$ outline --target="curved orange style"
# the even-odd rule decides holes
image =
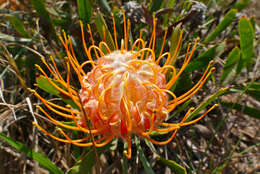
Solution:
[[[154,21],[152,35],[147,47],[145,42],[142,38],[142,31],[140,37],[131,45],[129,41],[129,34],[130,22],[126,20],[124,14],[124,37],[121,41],[120,49],[117,40],[117,33],[113,16],[114,40],[116,50],[111,50],[105,40],[100,42],[98,46],[95,44],[90,27],[88,26],[92,45],[87,47],[83,30],[83,24],[80,23],[82,35],[83,46],[88,59],[82,63],[78,62],[73,50],[70,37],[63,33],[63,37],[59,36],[61,41],[66,50],[67,55],[66,68],[66,77],[62,76],[57,67],[53,58],[51,56],[51,65],[44,60],[43,62],[54,79],[51,79],[43,69],[37,65],[36,66],[42,74],[57,91],[62,95],[72,100],[81,109],[75,109],[68,105],[64,107],[42,98],[36,91],[30,90],[40,99],[47,109],[63,118],[61,119],[55,118],[42,108],[38,106],[41,112],[54,124],[59,127],[64,129],[59,129],[60,136],[56,137],[44,129],[38,124],[33,123],[43,132],[55,140],[84,147],[91,146],[101,147],[107,144],[114,138],[120,137],[128,143],[128,151],[124,152],[127,158],[131,158],[131,137],[135,134],[145,138],[155,144],[162,145],[169,143],[174,137],[177,131],[180,127],[192,124],[200,120],[209,112],[217,106],[215,105],[202,115],[196,119],[188,122],[185,122],[189,115],[195,108],[190,109],[180,123],[165,123],[169,113],[179,105],[187,100],[199,90],[214,70],[210,63],[199,81],[187,92],[180,96],[176,96],[170,89],[175,83],[187,66],[195,50],[198,41],[197,39],[193,47],[189,46],[182,67],[178,70],[171,64],[177,56],[181,43],[183,33],[181,32],[175,52],[171,55],[169,52],[163,53],[167,32],[165,33],[160,55],[156,56],[155,52],[156,30],[156,18]],[[170,133],[173,133],[168,140],[160,142],[152,139],[150,136],[153,131]],[[71,139],[65,132],[69,130],[74,130],[83,132],[86,136],[81,139]],[[76,90],[71,83],[71,74],[72,70],[77,75],[77,79],[81,86],[81,90]],[[85,73],[84,68],[88,63],[92,67],[91,71]],[[64,123],[64,119],[68,119],[75,123],[69,125]],[[158,64],[165,58],[165,62],[163,66]],[[166,75],[170,75],[170,79],[166,79]]]

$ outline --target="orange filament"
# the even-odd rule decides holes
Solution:
[[[44,129],[36,123],[34,123],[40,130],[55,140],[83,147],[91,146],[102,147],[109,143],[114,138],[121,138],[128,143],[127,151],[123,151],[127,158],[131,158],[131,137],[135,134],[139,135],[155,144],[162,145],[169,143],[175,136],[177,132],[181,127],[196,123],[218,105],[215,105],[199,117],[193,120],[186,122],[194,108],[190,108],[180,123],[168,123],[164,122],[168,116],[176,107],[190,98],[200,89],[214,70],[211,62],[206,69],[201,78],[189,91],[178,97],[170,90],[186,67],[191,59],[196,47],[198,39],[190,52],[190,43],[182,66],[178,71],[173,65],[180,47],[183,33],[181,30],[176,49],[172,55],[168,52],[163,53],[164,48],[166,41],[167,31],[165,32],[161,49],[158,58],[155,53],[156,31],[156,27],[157,19],[153,20],[153,28],[150,40],[147,47],[142,37],[142,31],[140,31],[140,36],[131,46],[129,40],[130,24],[123,11],[124,27],[124,37],[121,41],[121,46],[117,42],[117,35],[115,21],[113,14],[112,15],[115,47],[115,52],[106,43],[105,29],[103,26],[104,40],[95,45],[94,40],[90,26],[87,25],[90,36],[91,45],[87,48],[83,25],[81,21],[80,23],[83,46],[88,59],[85,62],[79,63],[74,53],[70,37],[66,36],[64,32],[60,39],[65,49],[67,56],[66,68],[67,72],[64,79],[58,69],[52,56],[51,61],[52,65],[48,64],[46,60],[42,60],[49,72],[55,79],[50,78],[39,65],[35,65],[42,74],[48,81],[58,92],[61,97],[72,101],[79,107],[74,109],[69,105],[64,107],[49,101],[40,96],[36,91],[30,90],[36,97],[40,99],[47,109],[57,115],[61,116],[63,120],[59,120],[52,116],[40,106],[38,108],[53,124],[60,128],[58,130],[61,136],[55,136]],[[150,137],[153,131],[160,132],[171,133],[169,139],[162,141],[156,141]],[[86,136],[76,140],[71,139],[66,132],[70,130],[82,131]],[[77,77],[82,89],[76,90],[71,83],[71,76],[72,70]],[[93,69],[87,73],[82,69],[90,63]],[[171,71],[171,76],[169,80],[166,80],[166,74]],[[160,66],[159,64],[162,59],[166,59],[164,65]],[[69,120],[71,124],[65,124],[63,119]],[[106,53],[103,52],[104,48]]]

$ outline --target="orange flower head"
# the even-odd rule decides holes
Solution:
[[[83,86],[79,94],[83,104],[83,107],[86,112],[86,114],[95,128],[103,127],[103,133],[108,135],[112,134],[116,137],[126,138],[133,133],[144,132],[149,129],[153,125],[158,125],[167,118],[167,106],[168,98],[167,93],[161,89],[165,89],[166,85],[165,75],[161,71],[161,67],[156,64],[152,59],[142,60],[138,58],[138,52],[124,51],[115,51],[102,57],[97,62],[96,67],[85,76],[83,80]],[[83,123],[87,123],[84,120]]]
[[[52,116],[41,107],[38,106],[42,113],[54,124],[64,129],[58,129],[62,136],[55,136],[44,129],[36,122],[33,124],[49,136],[59,141],[85,147],[90,146],[102,147],[107,144],[114,138],[120,137],[128,143],[128,151],[124,152],[127,157],[131,159],[131,138],[134,134],[145,138],[155,144],[162,145],[169,143],[174,137],[177,131],[180,127],[192,124],[200,120],[209,112],[217,106],[215,105],[202,115],[196,119],[188,122],[185,122],[189,115],[195,108],[190,108],[180,123],[166,123],[167,118],[169,113],[196,93],[203,85],[214,69],[210,63],[199,81],[191,89],[181,96],[177,97],[170,89],[187,66],[195,50],[198,41],[197,39],[192,49],[189,44],[183,65],[178,71],[172,65],[180,46],[183,32],[181,32],[176,50],[172,55],[168,52],[164,53],[163,52],[167,31],[165,33],[161,50],[157,58],[154,51],[156,36],[156,19],[154,19],[152,35],[147,48],[145,42],[142,38],[142,31],[140,37],[132,44],[130,49],[128,49],[129,40],[128,35],[130,26],[130,22],[125,20],[124,14],[124,39],[122,39],[120,48],[118,47],[115,23],[113,16],[114,32],[114,40],[115,50],[112,51],[106,42],[106,32],[103,33],[104,41],[101,41],[98,46],[95,45],[89,25],[88,27],[92,44],[89,48],[86,45],[82,22],[81,27],[83,44],[88,60],[82,63],[78,62],[73,50],[70,37],[67,37],[64,32],[62,37],[60,37],[62,43],[66,50],[68,62],[66,62],[67,76],[63,78],[57,67],[53,58],[51,57],[52,67],[44,59],[43,62],[54,78],[52,80],[39,65],[35,65],[42,73],[41,77],[46,79],[48,83],[58,91],[58,96],[64,96],[77,106],[73,108],[69,105],[64,107],[47,100],[40,96],[35,90],[31,90],[43,103],[46,108],[63,119]],[[168,140],[160,142],[153,139],[150,136],[153,131],[159,132],[172,133]],[[76,130],[86,133],[84,137],[80,139],[71,139],[65,131]],[[71,85],[71,73],[72,69],[76,74],[82,89],[77,90]],[[92,65],[92,70],[88,72],[84,72],[84,67],[88,64]],[[64,124],[64,119],[70,119],[74,124]],[[166,59],[164,65],[160,67],[159,63],[162,59]],[[166,79],[166,74],[170,75],[170,79]]]

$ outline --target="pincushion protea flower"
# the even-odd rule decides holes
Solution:
[[[75,109],[68,105],[64,107],[47,100],[40,96],[35,90],[31,90],[43,103],[46,108],[64,119],[55,118],[41,107],[37,106],[44,115],[54,124],[64,129],[58,129],[62,136],[55,136],[41,127],[38,123],[34,122],[35,126],[52,138],[59,141],[84,147],[89,146],[101,147],[107,144],[114,138],[120,137],[128,143],[128,151],[124,152],[127,158],[131,158],[131,137],[135,134],[145,138],[155,144],[162,145],[169,143],[174,137],[177,131],[180,127],[190,125],[200,120],[217,105],[212,107],[202,115],[196,119],[188,122],[184,122],[195,108],[190,108],[180,123],[166,123],[168,114],[172,111],[180,104],[184,102],[197,92],[203,85],[214,69],[209,64],[201,78],[193,88],[181,96],[177,97],[170,89],[187,66],[195,50],[198,39],[192,49],[189,44],[187,51],[182,67],[177,71],[172,65],[181,43],[182,33],[181,33],[175,53],[172,56],[169,52],[163,53],[164,46],[167,32],[165,34],[160,54],[157,58],[154,51],[156,36],[156,19],[154,19],[153,29],[150,41],[147,48],[141,32],[139,38],[132,44],[130,50],[128,45],[129,41],[128,35],[130,26],[130,22],[125,20],[124,14],[124,39],[122,39],[120,49],[117,42],[117,35],[114,18],[113,16],[114,32],[114,41],[116,50],[112,51],[106,43],[106,41],[101,41],[98,46],[95,45],[90,27],[88,27],[92,44],[89,48],[86,45],[82,22],[81,28],[83,44],[88,60],[82,63],[79,63],[74,53],[70,38],[64,33],[60,39],[66,50],[67,56],[67,74],[64,79],[58,69],[53,58],[51,57],[52,66],[44,60],[42,61],[55,79],[51,79],[43,69],[38,64],[36,66],[42,74],[55,89],[63,96],[72,99],[79,109]],[[151,138],[150,135],[154,131],[161,132],[172,133],[168,140],[160,142]],[[74,130],[83,132],[86,136],[80,139],[71,139],[65,131]],[[79,91],[74,88],[71,84],[71,75],[72,69],[76,74],[81,87]],[[68,125],[60,120],[72,119],[74,125]],[[88,64],[92,65],[92,70],[86,73],[83,69]],[[164,57],[166,60],[163,66],[158,65]],[[172,75],[168,81],[166,78],[167,73]]]

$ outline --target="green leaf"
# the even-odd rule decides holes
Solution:
[[[1,133],[0,134],[0,139],[1,139],[7,143],[11,146],[27,155],[29,157],[37,161],[40,165],[41,166],[49,171],[50,173],[55,174],[63,174],[63,172],[55,165],[44,155],[36,152],[19,142],[12,139]]]
[[[154,144],[150,141],[146,139],[144,139],[144,140],[146,144],[150,149],[153,153],[157,153],[156,148],[155,150]]]
[[[178,108],[174,110],[174,113],[173,111],[172,115],[169,116],[167,120],[169,120],[179,114],[187,108],[188,106],[192,101],[192,99],[190,99],[188,100],[180,106],[178,106]]]
[[[155,12],[160,9],[164,1],[162,0],[154,0],[156,1],[151,1],[151,3],[150,8],[151,6],[150,11],[151,13]]]
[[[226,93],[229,88],[222,88],[220,89],[219,89],[216,93],[212,95],[205,101],[198,106],[189,116],[186,121],[186,122],[191,120],[196,116],[210,104],[214,101],[220,96],[226,94]]]
[[[76,109],[80,109],[78,107],[71,98],[69,98],[61,94],[47,79],[47,78],[41,75],[40,76],[36,78],[36,80],[37,86],[46,92],[53,95],[60,97],[65,103],[70,105],[72,107]],[[54,82],[57,86],[61,86],[61,85],[57,83],[57,82],[53,80],[53,84]]]
[[[181,75],[180,79],[179,77],[178,79],[170,90],[173,92],[174,91],[176,93],[182,93],[188,89],[193,85],[193,83],[191,79],[191,73],[190,73],[186,71],[184,71]]]
[[[239,22],[239,26],[240,44],[242,56],[242,60],[241,58],[242,63],[244,66],[248,66],[249,65],[254,54],[254,45],[253,47],[254,41],[254,30],[250,21],[250,20],[245,17],[242,17]]]
[[[91,174],[93,173],[92,170],[96,163],[96,156],[94,151],[92,147],[83,158],[82,160],[81,160],[74,166],[67,171],[66,174]],[[110,143],[107,145],[96,149],[98,154],[98,156],[106,150],[109,150],[111,147],[111,143]]]
[[[176,52],[176,51],[180,37],[180,35],[182,31],[180,28],[180,25],[176,26],[173,30],[170,40],[170,49],[169,51],[171,55],[177,54],[174,56],[177,57],[178,57],[178,55],[181,49],[181,44],[182,46],[181,42],[180,45],[178,49],[178,52]],[[174,60],[175,61],[171,63],[174,65],[176,61],[176,57]]]
[[[246,93],[250,95],[254,98],[258,100],[259,102],[260,100],[260,88],[256,89],[254,89],[250,88],[246,90]]]
[[[176,174],[187,174],[186,170],[185,168],[174,161],[170,160],[165,160],[167,159],[160,157],[162,156],[157,156],[157,157],[160,161],[162,163],[166,166],[168,166],[171,170],[173,172]]]
[[[111,50],[115,50],[115,46],[113,38],[111,34],[112,33],[110,33],[104,18],[100,12],[99,15],[98,13],[95,19],[95,24],[99,34],[101,36],[102,40],[104,40],[106,35],[106,42]],[[106,53],[106,49],[105,48],[101,50],[105,51],[103,52]],[[104,37],[104,33],[105,31],[105,35]]]
[[[135,143],[137,147],[138,154],[143,165],[144,169],[147,174],[155,174],[146,158],[143,151],[138,138],[139,137],[135,136]]]
[[[234,109],[238,111],[248,115],[255,118],[260,119],[260,110],[253,107],[248,106],[239,104],[238,103],[234,103],[230,102],[220,101],[221,104],[232,109]]]
[[[248,6],[251,0],[239,0],[233,7],[233,8],[238,10],[239,11],[243,10],[244,8]]]
[[[258,82],[253,82],[251,83],[250,84],[250,88],[256,89],[260,90],[260,83]]]
[[[122,170],[123,174],[128,174],[129,165],[128,164],[128,160],[124,155],[123,157]]]
[[[44,0],[30,0],[30,1],[32,4],[37,13],[40,18],[42,25],[44,28],[42,29],[46,31],[44,32],[50,31],[50,33],[47,33],[56,40],[57,38],[56,32],[52,23],[52,21],[47,10],[46,11],[45,2]]]
[[[236,17],[237,10],[233,9],[231,9],[224,17],[224,18],[218,25],[215,29],[215,30],[211,32],[205,40],[204,43],[208,43],[212,41],[218,36],[230,25],[231,25],[231,24]]]
[[[86,23],[90,23],[92,15],[92,13],[93,9],[92,4],[90,0],[77,0],[78,12],[81,20],[82,20],[84,24]]]
[[[168,26],[169,19],[171,15],[172,14],[165,14],[163,18],[163,26]],[[167,4],[167,8],[173,8],[174,6],[175,0],[168,0],[170,1],[166,2]]]
[[[99,0],[97,1],[100,6],[102,10],[102,12],[106,12],[105,13],[110,15],[112,12],[110,7],[107,1],[108,0]]]
[[[26,30],[24,25],[17,17],[9,15],[8,18],[10,21],[12,25],[18,33],[22,36],[26,38],[31,38],[31,36]]]
[[[249,18],[251,19],[249,19],[252,26],[255,32],[256,26],[256,19],[253,15],[252,17]]]
[[[37,77],[36,78],[36,82],[38,87],[39,87],[46,92],[50,94],[56,95],[57,96],[59,95],[59,91],[46,79],[47,78],[41,75]]]
[[[71,168],[67,173],[68,174],[92,174],[92,170],[96,162],[96,159],[94,151],[91,149],[84,157],[80,162],[79,160],[79,163]]]
[[[247,85],[247,86],[240,87],[236,87],[232,89],[230,89],[234,92],[238,92],[238,91],[242,92],[246,92],[245,93],[250,95],[257,100],[260,101],[260,83],[256,82],[252,82],[248,84]]]
[[[201,69],[206,67],[209,63],[212,60],[216,57],[220,55],[224,52],[226,44],[224,41],[223,43],[216,45],[210,48],[205,52],[203,53],[192,61],[192,62],[189,63],[185,70],[185,72],[193,72],[195,70],[201,70]]]
[[[231,75],[232,70],[235,70],[239,60],[240,56],[240,49],[237,47],[235,47],[229,54],[227,58],[226,62],[224,66],[223,72],[222,72],[220,80],[222,84],[223,81],[224,83],[224,81],[227,77]]]

